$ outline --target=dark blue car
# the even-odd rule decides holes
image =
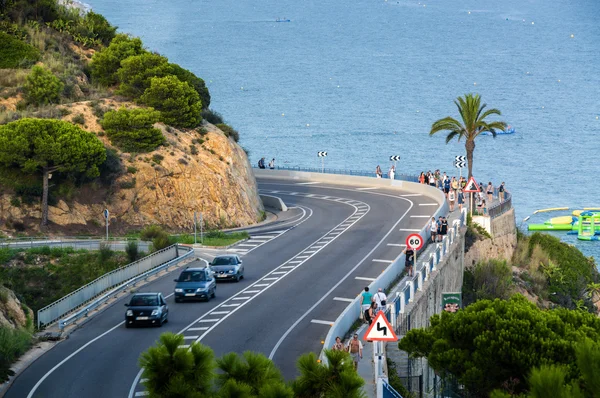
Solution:
[[[164,298],[161,293],[135,293],[132,297],[129,303],[124,305],[128,308],[125,317],[125,326],[128,328],[135,325],[148,325],[161,327],[163,323],[168,322],[168,307]]]
[[[215,297],[216,289],[216,284],[212,270],[208,267],[203,267],[201,268],[187,268],[180,274],[179,278],[174,280],[176,283],[174,295],[175,297],[175,302],[179,302],[187,300],[204,300],[209,301],[210,299]]]

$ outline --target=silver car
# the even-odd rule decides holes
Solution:
[[[234,280],[237,282],[244,278],[244,266],[242,260],[237,255],[233,254],[234,255],[221,255],[214,258],[210,265],[217,281]]]

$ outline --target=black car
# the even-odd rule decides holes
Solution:
[[[151,325],[160,327],[164,323],[168,322],[168,307],[164,298],[161,293],[138,293],[133,295],[129,303],[124,305],[129,308],[127,309],[125,317],[125,326],[130,327],[136,325]]]
[[[234,280],[237,282],[244,278],[244,267],[240,258],[236,255],[221,255],[216,257],[209,263],[214,273],[216,281],[230,280]]]

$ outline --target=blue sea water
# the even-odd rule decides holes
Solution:
[[[124,31],[141,37],[148,48],[159,52],[204,78],[212,94],[212,107],[241,132],[241,144],[250,151],[253,164],[261,157],[276,158],[277,165],[320,166],[316,151],[327,151],[326,167],[374,170],[378,164],[387,169],[390,155],[401,155],[398,173],[412,173],[439,168],[458,175],[452,164],[455,155],[464,155],[464,143],[445,144],[445,136],[427,136],[433,120],[449,115],[459,117],[452,100],[466,92],[480,93],[488,105],[502,110],[502,118],[519,131],[514,136],[480,137],[475,151],[474,176],[485,183],[504,181],[513,195],[519,221],[537,209],[560,206],[579,207],[600,206],[600,33],[600,4],[595,0],[525,0],[481,1],[468,0],[396,1],[372,0],[335,1],[325,0],[169,0],[88,0],[92,7]],[[578,246],[587,254],[600,258],[600,242],[580,242],[561,233],[560,237]],[[538,223],[559,213],[533,217]],[[290,18],[290,23],[276,23],[276,18]]]

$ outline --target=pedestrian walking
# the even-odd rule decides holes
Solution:
[[[261,169],[265,169],[266,168],[265,165],[265,159],[264,157],[260,159],[258,163],[258,167]]]
[[[379,165],[377,165],[376,170],[376,178],[382,178],[382,171]]]
[[[425,173],[423,172],[422,171],[419,177],[419,183],[421,184],[425,184]]]
[[[445,217],[441,217],[440,227],[440,231],[439,236],[440,234],[440,240],[444,240],[442,239],[447,235],[448,227],[448,222],[446,218]]]
[[[382,288],[379,288],[377,293],[373,296],[373,299],[377,305],[377,312],[381,311],[385,311],[385,309],[387,301],[387,297],[385,293],[383,292]]]
[[[335,342],[332,348],[332,350],[337,351],[344,351],[345,348],[343,343],[342,342],[340,336],[336,337]]]
[[[275,158],[273,158],[269,163],[268,165],[270,169],[274,169],[275,167]]]
[[[500,186],[498,188],[499,201],[502,202],[504,202],[505,192],[505,184],[503,181]]]
[[[390,179],[390,180],[394,180],[395,176],[395,167],[396,166],[392,165],[389,170],[388,175]]]
[[[439,217],[436,224],[437,224],[437,240],[439,243],[442,239],[441,232],[442,218],[444,217],[440,216]]]
[[[434,187],[436,186],[436,182],[437,180],[434,174],[430,172],[429,173],[429,185]]]
[[[414,250],[411,248],[407,247],[402,251],[405,255],[405,268],[409,277],[413,277],[414,256]]]
[[[353,337],[349,342],[347,348],[348,351],[353,359],[355,370],[357,370],[359,361],[363,358],[362,357],[363,347],[361,342],[358,338],[358,334],[355,333]]]
[[[486,191],[488,199],[488,203],[492,203],[493,199],[493,193],[494,189],[491,180],[488,184]]]
[[[362,293],[362,300],[361,309],[363,314],[365,312],[364,311],[368,310],[370,306],[373,301],[372,297],[373,295],[369,292],[369,288],[367,285]]]
[[[462,190],[459,190],[458,193],[457,199],[459,207],[459,211],[462,212],[463,206],[465,200],[464,198],[464,194]]]
[[[439,188],[440,186],[441,181],[440,176],[440,170],[438,169],[434,171],[435,184],[436,188]]]
[[[447,199],[451,187],[450,180],[444,173],[444,177],[446,177],[443,181],[443,191]]]
[[[430,224],[429,222],[429,227],[431,235],[431,239],[432,243],[436,241],[436,239],[438,228],[437,221],[436,223],[435,217],[432,217]]]
[[[453,176],[451,182],[451,189],[455,191],[455,195],[456,195],[459,187],[459,183],[455,176]]]
[[[454,211],[455,202],[456,198],[455,190],[453,189],[451,189],[447,195],[450,209],[450,213]]]

